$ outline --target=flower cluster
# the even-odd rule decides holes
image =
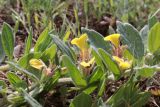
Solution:
[[[120,45],[120,34],[113,34],[111,35],[110,35],[104,38],[105,41],[110,41],[113,46],[113,54],[112,57],[114,58],[112,59],[116,61],[119,66],[119,67],[122,71],[130,68],[132,64],[131,62],[133,61],[129,61],[122,58],[124,57],[120,54],[122,54],[123,48],[121,47],[124,47]],[[86,35],[88,34],[83,34],[78,38],[74,38],[71,42],[71,44],[76,45],[80,50],[80,56],[82,60],[81,61],[80,65],[84,67],[88,67],[92,65],[94,62],[94,58],[95,60],[94,56],[93,58],[90,58],[90,57],[89,50],[90,49],[87,43],[88,36]],[[87,58],[89,58],[91,59],[89,60],[87,59],[87,63],[86,61],[86,57]]]

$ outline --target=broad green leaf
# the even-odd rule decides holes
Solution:
[[[49,61],[49,60],[53,61],[54,58],[57,51],[57,46],[54,44],[53,43],[50,47],[45,50],[41,57],[41,58],[45,63],[45,61]]]
[[[9,65],[17,70],[22,72],[23,73],[27,74],[27,76],[32,77],[35,81],[39,81],[38,77],[32,73],[19,66],[19,65],[15,63],[10,61],[10,63],[8,60],[7,62]]]
[[[103,75],[104,72],[103,71],[101,68],[101,67],[98,66],[98,68],[97,66],[91,75],[89,79],[89,83],[88,81],[89,84],[99,81]]]
[[[33,107],[42,107],[42,105],[36,100],[31,96],[24,90],[22,88],[23,95],[25,100]]]
[[[142,39],[137,29],[135,28],[131,25],[127,23],[124,23],[124,24],[120,22],[118,22],[117,25],[117,29],[118,31],[121,35],[121,40],[123,45],[127,45],[128,46],[128,50],[132,53],[135,58],[139,59],[143,57],[144,55],[144,45],[142,41]]]
[[[27,83],[16,75],[16,74],[12,72],[8,72],[7,75],[7,77],[12,86],[16,89],[21,88],[26,89],[27,87]]]
[[[145,25],[140,31],[141,38],[142,38],[145,49],[146,51],[147,49],[147,47],[148,41],[147,41],[149,29],[148,25]]]
[[[1,36],[2,36],[0,32],[0,64],[2,62],[5,57],[5,53],[3,49],[2,44]]]
[[[32,28],[29,33],[28,37],[25,44],[25,50],[24,54],[26,55],[29,54],[32,44],[32,40],[33,34]]]
[[[2,46],[4,50],[6,55],[8,56],[10,60],[13,58],[14,44],[14,36],[11,26],[6,23],[4,23],[2,29],[2,33],[1,38],[2,42]]]
[[[47,27],[40,35],[36,43],[34,48],[34,52],[41,52],[45,51],[47,47],[48,47],[51,42],[52,38],[50,36],[49,32],[49,28]]]
[[[108,70],[112,72],[117,79],[119,78],[121,73],[119,68],[117,64],[111,57],[111,56],[102,49],[99,49],[98,51],[104,63],[108,69]]]
[[[149,32],[148,41],[148,45],[149,51],[153,53],[157,51],[160,47],[160,41],[159,43],[160,33],[160,22],[157,23],[153,26]]]
[[[91,107],[92,103],[92,99],[90,95],[83,93],[80,94],[74,98],[69,107]]]
[[[95,58],[95,61],[97,65],[101,67],[104,72],[105,68],[105,67],[103,62],[99,54],[99,53],[94,50],[92,50],[92,54]]]
[[[63,61],[68,70],[69,70],[70,74],[71,77],[75,84],[76,85],[81,87],[85,87],[87,84],[86,80],[84,78],[83,73],[82,75],[81,71],[78,70],[76,65],[72,62],[68,56],[64,55],[62,58]]]
[[[156,73],[156,69],[153,67],[145,67],[141,68],[138,68],[136,72],[136,76],[142,76],[140,77],[150,78]]]
[[[105,73],[101,79],[99,86],[98,95],[99,97],[102,96],[105,90],[106,86],[106,75]]]
[[[98,50],[98,48],[99,48],[103,49],[109,53],[111,53],[112,49],[112,48],[109,42],[104,41],[104,39],[102,35],[97,32],[93,30],[85,29],[87,28],[82,28],[81,31],[82,29],[82,33],[86,33],[88,36],[89,42],[92,47],[94,50]]]
[[[54,35],[52,35],[53,42],[57,45],[58,49],[64,53],[65,54],[69,56],[72,60],[73,61],[74,61],[74,57],[71,51],[67,45],[61,40],[56,36]]]

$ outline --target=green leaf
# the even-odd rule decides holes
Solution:
[[[92,103],[92,99],[90,95],[83,93],[80,94],[74,98],[69,107],[91,107]]]
[[[124,23],[124,24],[120,22],[118,22],[117,25],[117,29],[120,34],[121,34],[122,40],[121,40],[123,45],[127,45],[128,46],[128,50],[132,53],[134,57],[139,59],[143,57],[144,55],[144,45],[142,41],[142,39],[137,29],[135,28],[131,25],[127,23]]]
[[[106,103],[112,106],[113,107],[128,107],[126,106],[135,107],[141,107],[145,105],[150,96],[148,92],[140,92],[140,90],[139,90],[137,85],[134,84],[136,83],[130,82],[129,83],[130,79],[129,81],[120,87],[117,92],[110,97],[107,101]],[[138,105],[136,106],[134,105]]]
[[[25,55],[19,59],[18,63],[19,65],[20,66],[24,68],[27,68],[29,66],[29,62],[32,58],[39,59],[41,57],[41,53],[30,53],[26,55]]]
[[[92,50],[92,53],[95,58],[95,61],[97,65],[101,67],[103,71],[105,71],[105,67],[103,62],[99,54],[97,54],[99,53],[94,50]]]
[[[105,104],[107,103],[103,102],[103,99],[101,98],[98,99],[97,98],[95,102],[94,100],[94,104],[93,102],[92,107],[109,107],[109,106]]]
[[[99,81],[103,75],[104,72],[103,71],[101,68],[102,67],[97,66],[99,67],[96,67],[94,71],[92,73],[89,79],[89,83],[88,81],[89,84]]]
[[[5,81],[2,80],[0,80],[0,94],[2,96],[2,98],[5,97],[7,93],[7,85],[6,85]],[[0,101],[0,106],[4,105],[1,103],[1,101]],[[1,104],[2,104],[2,105]]]
[[[25,100],[33,107],[42,107],[42,105],[38,103],[40,102],[37,101],[24,90],[22,88],[23,95]]]
[[[87,94],[91,94],[97,87],[97,83],[99,82],[97,82],[87,85],[87,87],[84,87],[86,88],[82,91]]]
[[[8,56],[10,60],[13,58],[14,44],[14,37],[11,26],[6,23],[4,23],[2,29],[2,34],[1,38],[2,42],[2,46],[4,50],[6,55]]]
[[[148,25],[145,25],[140,31],[141,38],[142,38],[145,49],[146,51],[147,49],[147,47],[148,41],[147,41],[149,29]]]
[[[158,18],[156,16],[160,11],[160,9],[158,9],[155,13],[151,14],[148,19],[148,24],[150,30],[158,21]]]
[[[157,51],[160,47],[160,41],[159,43],[160,33],[160,22],[157,23],[153,26],[149,32],[148,41],[148,45],[149,51],[153,53]]]
[[[139,107],[137,106],[141,107],[146,104],[148,100],[150,97],[150,92],[142,92],[138,94],[139,99],[137,100],[135,100],[137,101],[130,106],[132,107]]]
[[[71,31],[69,27],[68,27],[65,33],[65,37],[64,35],[63,40],[64,42],[68,40],[71,33]]]
[[[47,81],[44,88],[45,91],[49,91],[49,90],[53,89],[53,88],[57,82],[61,75],[59,71],[60,70],[56,71],[53,72],[55,72],[53,76],[47,80]]]
[[[62,58],[63,61],[68,70],[69,70],[70,74],[71,77],[75,84],[76,85],[81,87],[85,87],[87,84],[86,80],[84,78],[83,74],[78,70],[76,65],[73,64],[73,63],[68,56],[64,55]]]
[[[99,86],[98,95],[99,97],[102,96],[105,90],[106,86],[106,75],[105,73],[101,79]]]
[[[138,68],[136,72],[136,76],[139,76],[147,78],[152,78],[155,73],[156,73],[156,69],[153,67],[144,67],[142,68]]]
[[[7,77],[12,86],[16,89],[21,88],[26,89],[27,87],[27,83],[20,78],[14,73],[12,72],[8,72],[7,75]]]
[[[67,55],[74,61],[74,57],[69,47],[61,40],[56,36],[54,35],[52,35],[53,42],[57,45],[58,49],[63,52],[63,53]]]
[[[86,33],[88,36],[89,42],[93,49],[97,51],[99,47],[100,48],[103,49],[109,53],[111,53],[112,49],[112,48],[109,42],[105,41],[102,35],[97,32],[93,30],[90,30],[85,28],[81,28],[82,32],[82,33]]]
[[[13,62],[9,61],[6,62],[9,64],[9,65],[17,70],[22,72],[23,73],[28,74],[26,75],[32,77],[35,81],[39,81],[38,77],[32,73],[19,66],[19,65]]]
[[[111,57],[111,56],[102,49],[99,49],[98,51],[104,63],[108,69],[110,71],[114,74],[115,78],[119,79],[117,78],[119,78],[121,73],[119,68],[117,64]]]
[[[57,46],[54,44],[53,43],[50,47],[45,50],[41,57],[41,58],[45,63],[45,61],[49,61],[49,60],[53,61],[54,58],[57,51]]]
[[[159,20],[155,17],[157,16],[151,16],[150,18],[149,16],[148,23],[148,24],[150,30],[158,21]]]
[[[87,94],[90,94],[98,87],[98,83],[102,80],[101,79],[104,73],[100,66],[99,66],[95,68],[88,80],[88,83],[87,88],[86,86],[84,90],[82,91]]]
[[[40,35],[36,43],[34,48],[34,52],[41,52],[45,51],[47,47],[48,47],[51,42],[52,38],[50,36],[49,32],[49,28],[47,27]]]
[[[2,46],[2,42],[1,37],[2,35],[0,33],[0,64],[2,62],[5,57],[5,53]]]
[[[28,37],[25,44],[25,50],[24,54],[26,55],[29,54],[32,44],[32,40],[33,34],[32,28],[29,33]]]
[[[4,81],[0,80],[0,92],[7,87],[6,83]]]

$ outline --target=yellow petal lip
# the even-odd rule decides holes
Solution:
[[[131,68],[131,64],[129,62],[125,61],[126,62],[121,62],[120,65],[119,63],[120,69],[125,70]]]
[[[123,59],[116,56],[113,56],[113,58],[117,63],[119,67],[121,70],[125,70],[131,68],[132,65],[131,62],[127,61],[124,61]]]
[[[87,49],[88,46],[87,41],[88,37],[87,34],[83,34],[78,38],[74,38],[71,42],[71,44],[76,45],[79,49],[83,50]]]
[[[160,96],[160,90],[159,89],[155,90],[151,89],[150,91],[152,95],[159,96]]]
[[[42,70],[43,67],[45,67],[45,65],[42,60],[38,59],[32,59],[29,61],[30,67],[31,65],[34,69],[35,68],[39,70]]]
[[[80,65],[86,68],[86,67],[90,67],[94,62],[95,58],[94,57],[88,62],[84,62],[86,61],[81,62]]]
[[[105,41],[109,41],[117,48],[120,44],[120,34],[112,34],[104,38]]]
[[[122,61],[124,60],[116,56],[112,56],[114,60],[118,63],[124,62]]]

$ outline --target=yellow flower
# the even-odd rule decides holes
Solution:
[[[46,66],[42,60],[38,59],[31,59],[29,62],[30,66],[32,66],[32,67],[37,69],[42,70],[43,67],[47,67]]]
[[[123,59],[116,56],[113,56],[113,59],[118,63],[119,67],[121,70],[125,70],[131,68],[131,64],[132,66],[131,62],[125,61]]]
[[[117,48],[120,44],[120,39],[119,41],[120,37],[120,34],[113,34],[111,35],[110,35],[104,38],[105,41],[109,41]]]
[[[152,95],[159,96],[160,96],[160,89],[151,89],[150,91]]]
[[[71,42],[71,44],[73,44],[77,46],[77,47],[83,51],[87,49],[88,47],[87,41],[88,37],[87,34],[83,34],[78,38],[74,38]]]
[[[90,67],[94,62],[95,58],[94,57],[88,62],[84,62],[86,61],[81,62],[80,65],[86,68],[86,67]]]

